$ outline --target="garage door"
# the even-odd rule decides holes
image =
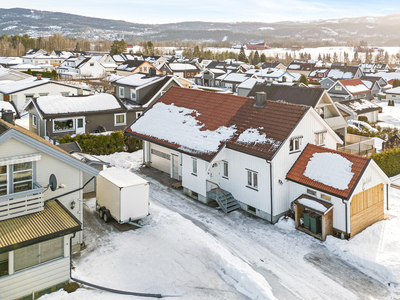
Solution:
[[[164,172],[170,174],[170,161],[171,151],[167,148],[159,146],[154,144],[150,144],[150,157],[151,167],[155,168]]]

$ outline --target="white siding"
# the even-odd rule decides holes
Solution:
[[[306,114],[302,120],[282,146],[281,148],[272,162],[273,168],[273,196],[274,200],[273,207],[273,215],[275,216],[283,213],[287,211],[291,202],[296,199],[290,197],[288,181],[285,179],[287,174],[302,152],[308,143],[315,144],[315,133],[327,129],[328,125],[318,116],[316,114],[314,110],[310,109]],[[299,151],[294,153],[289,153],[289,146],[291,138],[298,136],[303,136]],[[336,149],[336,141],[334,137],[334,134],[327,130],[324,147],[331,149]],[[278,183],[280,179],[283,184]]]
[[[387,177],[382,175],[381,173],[377,171],[377,168],[379,168],[374,161],[370,161],[368,166],[366,170],[365,170],[356,187],[352,195],[350,196],[353,196],[359,193],[369,189],[381,183],[386,184],[390,183],[390,181]]]
[[[49,178],[51,174],[55,175],[57,179],[58,185],[63,184],[67,187],[54,191],[48,190],[44,192],[44,199],[47,200],[56,197],[83,186],[83,172],[55,158],[44,153],[41,153],[41,160],[36,162],[36,181],[45,188],[49,183]],[[57,198],[66,208],[70,210],[75,217],[83,224],[83,191],[81,190],[76,192]],[[12,138],[2,145],[0,145],[0,151],[3,157],[8,157],[33,153],[38,153],[38,150],[27,145]],[[78,232],[74,240],[74,244],[83,242],[82,237],[82,232]],[[70,207],[72,201],[75,201],[75,207],[72,211]]]
[[[222,177],[223,171],[223,164],[219,162],[220,174],[220,179],[219,179],[221,188],[230,192],[239,201],[247,205],[249,205],[261,210],[269,214],[270,212],[270,174],[269,165],[266,160],[229,149],[225,149],[225,153],[220,159],[228,162],[228,179]],[[247,169],[258,173],[258,191],[247,187]]]
[[[206,172],[209,163],[203,160],[197,158],[197,176],[192,174],[193,168],[192,156],[186,154],[182,154],[182,185],[183,187],[195,192],[204,197],[206,197],[206,181],[208,178]]]
[[[64,257],[51,261],[23,270],[16,272],[12,275],[0,277],[0,299],[5,300],[10,300],[19,298],[50,287],[69,280],[70,276],[70,267],[69,244],[69,236],[65,236],[64,241]]]

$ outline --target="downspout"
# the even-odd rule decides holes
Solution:
[[[342,203],[345,204],[345,229],[347,235],[348,233],[348,201],[347,201],[344,199],[342,199]]]
[[[389,210],[389,193],[388,195],[389,191],[389,184],[386,184],[386,196],[387,206],[387,210]]]
[[[270,193],[271,209],[271,219],[270,221],[272,225],[273,223],[273,197],[272,180],[272,165],[271,161],[266,161],[270,166]]]

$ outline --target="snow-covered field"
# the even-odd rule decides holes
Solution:
[[[390,209],[387,213],[387,219],[372,226],[349,241],[329,237],[325,243],[294,229],[294,222],[288,219],[273,225],[238,211],[226,215],[216,209],[204,205],[183,195],[181,190],[172,189],[147,176],[146,170],[140,171],[141,152],[131,153],[118,153],[102,158],[121,168],[129,169],[150,181],[150,215],[143,222],[146,226],[140,229],[123,232],[117,231],[112,225],[103,223],[94,212],[95,199],[85,200],[85,214],[84,235],[87,248],[73,258],[75,268],[71,275],[82,280],[115,289],[178,296],[182,299],[378,299],[400,299],[400,191],[390,189]],[[135,297],[115,294],[87,288],[81,288],[69,295],[63,290],[40,297],[45,300],[54,299],[143,299]]]

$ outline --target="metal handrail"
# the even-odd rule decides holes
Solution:
[[[216,183],[206,179],[206,183],[207,182],[211,184],[216,186],[218,191],[220,191],[223,195],[225,199],[224,198],[224,202],[222,201],[221,201],[226,207],[227,203],[228,194],[225,193],[223,189],[219,186],[220,185]],[[216,197],[219,198],[218,194],[216,192]],[[223,206],[222,209],[224,209]]]

